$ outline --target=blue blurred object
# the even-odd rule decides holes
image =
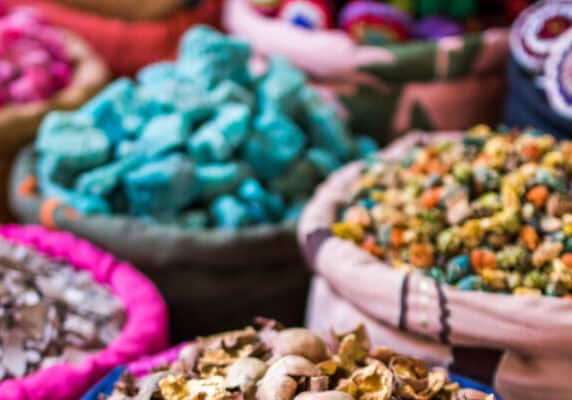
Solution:
[[[545,133],[550,133],[560,139],[568,139],[572,138],[572,120],[563,117],[554,111],[550,106],[547,100],[544,90],[538,87],[535,82],[536,76],[529,73],[520,67],[514,58],[511,58],[508,65],[507,75],[508,77],[508,90],[505,105],[503,123],[509,127],[525,128],[529,127],[533,127]]]
[[[83,396],[81,400],[100,400],[100,394],[106,395],[110,395],[113,390],[115,384],[119,379],[127,367],[122,366],[116,368],[111,372],[107,375],[90,390]]]

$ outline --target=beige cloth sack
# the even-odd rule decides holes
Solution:
[[[26,144],[33,141],[37,130],[45,114],[53,110],[69,110],[77,108],[103,88],[110,76],[106,66],[97,54],[81,39],[70,33],[66,32],[66,43],[74,63],[74,71],[72,82],[65,88],[52,98],[44,101],[0,107],[0,184],[0,222],[8,221],[7,194],[8,178],[11,163],[19,150]]]
[[[298,239],[315,274],[309,301],[307,323],[309,327],[326,334],[332,326],[337,330],[349,329],[359,321],[365,321],[374,342],[390,346],[417,357],[449,366],[455,372],[490,381],[505,400],[572,400],[572,341],[572,301],[558,298],[535,298],[476,292],[464,292],[417,274],[407,275],[391,268],[350,242],[332,236],[328,227],[335,221],[338,204],[348,201],[350,194],[347,189],[362,167],[358,161],[333,174],[317,191],[305,210],[298,228]],[[397,159],[416,143],[460,137],[458,133],[430,135],[415,133],[407,135],[390,146],[381,154],[387,159]]]

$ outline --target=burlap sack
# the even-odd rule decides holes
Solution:
[[[158,285],[170,307],[174,341],[186,338],[243,326],[251,322],[253,316],[262,315],[278,319],[289,325],[298,325],[302,323],[309,281],[309,277],[299,253],[295,237],[295,227],[289,224],[252,227],[233,232],[214,229],[191,231],[172,225],[149,224],[135,218],[118,215],[109,216],[87,215],[81,216],[52,199],[43,199],[34,189],[36,160],[31,148],[23,151],[15,162],[10,185],[11,206],[14,213],[25,223],[41,223],[46,226],[69,231],[86,238],[123,259],[133,262]]]
[[[450,366],[453,371],[491,382],[505,400],[570,400],[572,396],[572,343],[572,304],[570,300],[549,297],[537,298],[477,292],[464,292],[417,274],[407,275],[391,268],[350,242],[332,236],[329,228],[335,220],[338,206],[349,199],[350,194],[347,188],[359,173],[362,164],[354,163],[334,174],[318,189],[303,214],[298,230],[299,241],[315,274],[311,291],[307,321],[309,328],[325,333],[333,326],[337,330],[348,329],[358,321],[365,320],[373,341],[430,361]],[[387,159],[399,159],[413,145],[431,140],[442,140],[444,135],[409,134],[395,143],[382,153]],[[455,139],[460,134],[445,134]]]
[[[180,10],[165,19],[149,21],[128,21],[116,18],[111,18],[55,2],[43,0],[4,0],[9,5],[21,5],[35,7],[48,19],[58,26],[64,27],[80,36],[90,44],[103,58],[114,75],[133,75],[141,68],[153,62],[174,58],[177,52],[180,36],[192,26],[198,24],[218,25],[222,0],[203,0],[196,7]],[[125,0],[114,1],[119,5]]]
[[[72,33],[66,32],[66,44],[74,63],[74,71],[71,83],[54,97],[45,101],[0,107],[0,184],[0,222],[8,221],[7,192],[7,185],[10,166],[16,153],[26,144],[33,141],[40,122],[46,113],[53,110],[69,110],[77,108],[102,89],[108,80],[109,74],[107,68],[101,59],[87,44]]]
[[[31,247],[48,256],[60,259],[78,269],[88,271],[96,281],[108,285],[110,289],[125,307],[126,321],[122,331],[108,348],[85,357],[79,364],[61,363],[44,368],[22,378],[4,380],[0,382],[0,400],[76,400],[100,379],[117,366],[163,350],[167,345],[167,312],[166,307],[158,291],[149,280],[127,263],[118,261],[114,257],[90,244],[64,232],[53,232],[37,226],[24,227],[11,225],[0,227],[0,236],[9,241]]]
[[[384,142],[399,134],[414,128],[430,130],[435,129],[464,129],[479,122],[494,124],[500,122],[504,88],[504,67],[508,54],[507,31],[494,29],[479,33],[442,39],[436,42],[428,41],[418,41],[385,47],[358,46],[342,31],[308,31],[277,20],[270,19],[260,15],[250,7],[246,0],[226,0],[222,23],[228,31],[248,41],[258,53],[265,55],[284,55],[315,79],[335,90],[340,101],[348,111],[354,131],[366,133]]]

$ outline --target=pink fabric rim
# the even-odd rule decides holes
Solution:
[[[136,359],[142,356],[155,353],[165,348],[168,342],[167,322],[168,318],[166,306],[157,288],[130,264],[118,261],[110,254],[66,232],[51,231],[38,226],[25,226],[9,225],[0,227],[0,235],[11,242],[28,246],[48,256],[65,261],[78,269],[90,271],[96,281],[107,284],[124,305],[127,317],[123,331],[108,348],[96,354],[86,357],[80,365],[61,364],[39,370],[23,378],[8,380],[0,383],[0,399],[5,400],[76,400],[87,390],[113,368]]]

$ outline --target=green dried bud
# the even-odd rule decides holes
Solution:
[[[524,278],[523,282],[524,286],[530,288],[534,288],[544,290],[548,284],[549,278],[547,274],[538,270],[533,270],[528,272]]]
[[[445,230],[438,234],[437,241],[437,247],[439,252],[447,256],[454,255],[458,253],[462,246],[462,241],[460,236],[456,230],[450,228]]]
[[[453,175],[456,180],[460,183],[465,184],[469,182],[471,178],[472,174],[472,168],[470,162],[462,161],[454,165],[453,171]]]
[[[497,253],[497,268],[505,270],[516,269],[521,270],[530,268],[531,262],[531,256],[528,250],[523,247],[519,245],[514,245],[510,246],[506,246],[504,249]]]

